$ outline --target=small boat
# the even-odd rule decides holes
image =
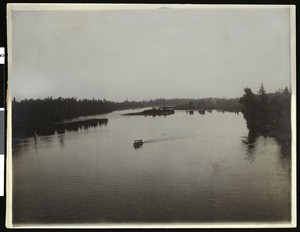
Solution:
[[[143,140],[141,139],[137,140],[134,140],[133,146],[137,147],[142,145],[143,144]]]

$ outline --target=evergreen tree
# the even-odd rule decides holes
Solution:
[[[289,94],[289,91],[287,87],[286,86],[283,92],[285,94]]]
[[[243,105],[243,107],[242,111],[245,119],[246,119],[248,128],[253,127],[255,126],[257,118],[257,106],[258,104],[257,99],[255,95],[250,88],[245,88],[244,90],[244,94],[240,100],[239,102]]]
[[[265,89],[262,83],[258,91],[258,116],[257,120],[260,122],[257,122],[261,125],[264,125],[265,127],[269,127],[268,123],[269,115],[269,106],[268,97]]]

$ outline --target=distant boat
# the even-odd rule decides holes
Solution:
[[[136,147],[138,147],[142,145],[143,144],[143,140],[141,139],[137,140],[134,140],[133,146]]]

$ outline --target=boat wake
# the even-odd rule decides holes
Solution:
[[[175,140],[186,139],[194,137],[197,137],[195,136],[187,136],[183,137],[179,137],[165,138],[157,139],[145,140],[144,143],[154,143],[158,142],[171,141]]]

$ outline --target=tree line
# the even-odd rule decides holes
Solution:
[[[250,88],[244,88],[244,95],[241,97],[239,102],[242,104],[242,112],[247,122],[248,129],[254,129],[260,132],[267,132],[273,130],[290,131],[291,127],[290,111],[291,109],[291,95],[287,88],[287,87],[283,90],[272,93],[267,93],[262,83],[256,95]]]
[[[215,110],[234,111],[239,111],[243,108],[239,101],[239,98],[229,98],[231,99],[223,98],[203,98],[201,99],[191,99],[183,104],[175,106],[175,109],[180,110]]]
[[[75,98],[54,98],[50,97],[43,99],[27,99],[19,101],[13,99],[12,104],[12,122],[15,127],[22,126],[38,126],[44,124],[48,124],[58,122],[76,117],[83,116],[91,115],[108,113],[114,110],[114,106],[113,102],[104,100],[99,100],[91,99],[93,100],[83,99],[78,100]]]
[[[44,99],[26,99],[19,101],[13,99],[12,104],[12,120],[14,127],[25,126],[38,126],[44,124],[54,123],[77,117],[84,116],[109,113],[116,110],[130,109],[148,107],[171,106],[178,110],[213,110],[242,111],[247,122],[248,127],[255,128],[262,130],[266,130],[272,128],[284,128],[290,125],[289,116],[290,118],[290,94],[287,88],[282,91],[278,91],[274,93],[266,93],[263,84],[256,95],[250,88],[244,88],[244,95],[240,98],[233,98],[229,99],[223,98],[182,99],[178,98],[170,99],[161,98],[153,100],[143,101],[130,101],[116,102],[104,100],[88,99],[64,98],[60,97],[56,98],[49,97]]]

